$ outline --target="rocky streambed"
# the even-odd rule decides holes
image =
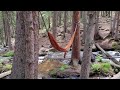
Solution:
[[[38,62],[39,66],[38,69],[39,67],[39,72],[38,79],[43,79],[41,78],[48,79],[79,79],[80,75],[80,67],[81,69],[80,65],[77,67],[71,67],[69,64],[71,60],[71,51],[70,51],[66,54],[66,58],[62,57],[64,56],[64,53],[62,52],[52,52],[48,50],[46,54],[43,54],[45,53],[39,55],[39,58]],[[91,60],[93,64],[95,64],[99,61],[102,60],[104,62],[112,62],[111,60],[107,59],[107,57],[99,51],[95,52],[92,52],[92,60]],[[0,56],[0,63],[3,65],[5,65],[6,69],[7,67],[8,69],[2,71],[1,69],[1,73],[2,73],[11,69],[11,66],[9,65],[12,65],[13,57],[10,57]],[[91,76],[91,78],[100,79],[98,78],[102,79],[104,78],[105,79],[110,79],[108,78],[113,76],[112,75],[114,75],[120,72],[119,71],[118,69],[117,73],[116,73],[113,71],[114,72],[111,76],[106,74],[106,76],[104,75],[105,76],[97,75],[98,74]],[[116,51],[107,51],[107,53],[108,53],[118,61],[120,61],[120,53]],[[80,51],[80,56],[82,61],[83,54],[83,51]],[[0,66],[0,69],[4,67],[2,66],[1,68]],[[52,74],[50,77],[51,72]]]

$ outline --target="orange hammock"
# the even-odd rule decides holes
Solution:
[[[50,32],[48,32],[48,35],[51,45],[57,50],[62,52],[66,52],[64,54],[64,59],[66,55],[66,53],[71,46],[74,40],[74,38],[76,34],[76,27],[75,30],[71,38],[65,48],[60,47],[56,41],[56,40]],[[77,26],[77,25],[76,24],[76,26]]]
[[[41,12],[40,11],[41,16],[47,31],[50,42],[53,47],[57,50],[62,52],[66,52],[64,53],[64,57],[65,59],[66,53],[71,46],[74,40],[74,38],[76,34],[77,23],[74,31],[74,32],[70,40],[66,46],[65,48],[60,47],[53,36],[50,32],[49,33],[45,23],[44,19]]]

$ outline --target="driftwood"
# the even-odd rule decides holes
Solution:
[[[11,74],[11,70],[0,74],[0,78],[2,78],[10,74]]]
[[[98,43],[95,43],[95,46],[101,50],[107,57],[107,58],[111,60],[116,64],[120,65],[120,62],[119,62],[109,54],[106,52],[104,51],[106,50],[104,50],[100,47]]]

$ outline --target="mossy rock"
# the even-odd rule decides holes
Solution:
[[[50,71],[56,68],[58,68],[62,66],[63,65],[60,61],[56,60],[52,60],[48,59],[50,60],[46,60],[39,64],[38,67],[38,73],[48,74],[49,72]]]
[[[78,78],[80,75],[80,69],[77,68],[79,67],[75,67],[65,64],[60,67],[50,71],[49,74],[50,77],[55,78],[72,78],[70,77]]]
[[[53,69],[49,72],[49,75],[51,75],[55,74],[60,71],[62,72],[66,70],[65,69],[71,68],[70,67],[70,66],[66,64],[61,65],[60,67]]]

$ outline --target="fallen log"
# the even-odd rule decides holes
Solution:
[[[102,51],[107,57],[107,58],[111,60],[116,64],[120,65],[120,62],[119,62],[109,54],[106,52],[104,51],[106,50],[104,50],[100,47],[98,43],[94,43],[96,47]]]
[[[0,74],[0,78],[2,78],[10,74],[11,74],[11,70],[8,71]]]
[[[110,62],[111,65],[116,67],[119,68],[120,68],[120,65],[118,65],[112,62]]]

